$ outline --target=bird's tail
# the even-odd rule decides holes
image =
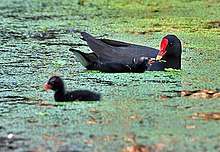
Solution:
[[[73,52],[74,54],[82,65],[85,67],[89,65],[89,62],[85,55],[85,53],[75,49],[70,48],[69,51]]]
[[[81,32],[81,34],[83,38],[83,40],[86,40],[90,38],[94,39],[96,38],[91,35],[85,32]]]

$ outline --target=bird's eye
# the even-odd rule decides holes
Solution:
[[[174,43],[170,42],[169,45],[172,46],[173,44]]]

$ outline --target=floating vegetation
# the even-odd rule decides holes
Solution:
[[[220,11],[218,2],[213,0],[209,1],[202,0],[198,1],[187,0],[175,1],[147,1],[141,0],[131,1],[105,0],[82,0],[72,1],[68,0],[58,1],[45,0],[31,1],[17,1],[1,0],[0,13],[2,17],[0,21],[0,68],[0,151],[129,151],[133,152],[142,151],[219,151],[219,116],[220,106],[218,90],[210,90],[220,86],[219,67],[219,17]],[[102,39],[111,39],[158,48],[162,37],[168,34],[176,34],[180,39],[183,46],[181,72],[171,69],[167,69],[168,72],[154,71],[148,71],[144,73],[102,73],[95,71],[86,71],[71,52],[67,51],[71,47],[87,52],[89,51],[87,44],[81,40],[80,31],[85,31]],[[77,102],[73,103],[59,102],[55,103],[51,92],[41,92],[41,87],[52,75],[58,75],[65,78],[66,86],[72,90],[80,88],[92,90],[102,93],[102,102]]]

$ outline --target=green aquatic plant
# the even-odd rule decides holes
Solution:
[[[48,31],[48,26],[44,25],[43,26],[39,26],[38,29],[40,31],[44,33],[47,33]]]
[[[81,5],[85,5],[85,4],[87,0],[78,0],[78,3],[76,4]]]
[[[178,96],[177,92],[183,90],[198,90],[219,88],[220,84],[219,69],[219,44],[220,40],[219,31],[219,25],[220,3],[215,0],[168,0],[155,1],[139,0],[87,0],[82,7],[77,4],[78,0],[65,0],[59,1],[53,0],[23,1],[19,3],[15,1],[2,0],[0,12],[3,16],[0,22],[1,59],[0,92],[0,151],[97,151],[118,151],[129,150],[144,151],[148,146],[150,151],[219,151],[219,124],[220,98],[201,99]],[[174,34],[179,37],[183,45],[181,72],[173,72],[149,71],[140,74],[134,73],[103,73],[96,71],[87,71],[75,60],[75,56],[67,50],[72,47],[88,52],[88,47],[80,44],[85,44],[80,38],[79,34],[69,32],[68,27],[85,30],[99,38],[113,39],[158,48],[160,39],[167,34]],[[51,75],[58,75],[64,77],[68,89],[91,89],[100,92],[103,97],[102,102],[53,103],[52,92],[45,93],[40,90]],[[34,39],[30,37],[19,37],[19,35],[28,31],[37,32],[39,39]],[[56,37],[50,39],[38,35],[44,32],[51,34],[51,28],[56,30]],[[9,140],[6,135],[14,134]],[[42,101],[46,103],[41,105],[37,102]],[[28,99],[18,96],[25,95]],[[138,34],[131,34],[132,30]],[[40,2],[45,4],[39,6]],[[66,64],[61,61],[65,60]]]
[[[168,68],[165,68],[165,71],[168,72],[180,72],[182,70],[178,69]]]
[[[64,60],[59,60],[55,61],[52,61],[52,65],[53,64],[56,66],[64,66],[67,62]]]

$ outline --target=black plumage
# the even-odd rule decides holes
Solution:
[[[54,77],[51,77],[45,86],[45,89],[50,89],[54,91],[55,91],[54,97],[55,101],[88,101],[95,101],[100,100],[100,94],[98,93],[87,90],[77,90],[69,92],[66,92],[65,89],[64,84],[61,78],[57,76],[52,76]]]
[[[132,64],[133,58],[137,60],[141,58],[142,57],[154,58],[158,58],[160,55],[160,59],[167,61],[165,62],[155,62],[149,67],[145,70],[153,71],[157,70],[160,71],[164,70],[166,68],[181,69],[181,56],[182,50],[181,41],[174,35],[168,35],[163,38],[161,42],[161,45],[160,50],[155,49],[150,47],[139,45],[127,43],[113,40],[105,39],[97,39],[89,34],[85,32],[81,32],[81,34],[83,38],[81,39],[85,40],[93,52],[91,53],[85,53],[75,49],[70,48],[70,52],[71,50],[76,56],[84,67],[85,67],[89,70],[98,70],[102,71],[102,70],[92,66],[93,63],[99,63],[99,62],[103,63],[107,62],[108,63],[118,63],[126,65],[131,64]],[[105,64],[102,65],[105,66]]]

